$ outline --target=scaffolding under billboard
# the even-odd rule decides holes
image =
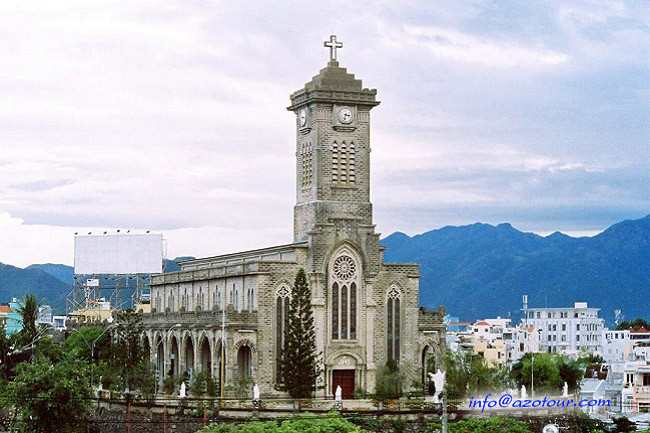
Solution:
[[[150,274],[162,273],[165,252],[163,235],[159,234],[92,234],[75,236],[74,267],[74,281],[72,289],[67,298],[67,313],[78,321],[95,322],[109,321],[113,311],[130,308],[146,310],[150,309],[150,295],[149,288]]]

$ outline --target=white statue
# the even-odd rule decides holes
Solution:
[[[101,382],[100,382],[97,388],[97,390],[100,394],[103,390],[103,387]]]
[[[336,402],[341,402],[342,400],[342,390],[340,385],[337,385],[337,387],[335,391],[335,398]]]
[[[438,369],[436,374],[428,373],[429,380],[433,382],[435,388],[435,392],[433,394],[433,403],[440,403],[440,398],[442,394],[444,388],[446,373]]]
[[[179,396],[181,399],[186,397],[186,387],[185,382],[182,382],[180,388]]]
[[[253,388],[253,400],[259,400],[260,398],[260,390],[258,385],[256,383]]]
[[[567,382],[564,382],[563,391],[563,397],[568,397],[568,386]]]
[[[527,394],[525,385],[522,385],[521,390],[521,400],[526,400],[527,398]]]

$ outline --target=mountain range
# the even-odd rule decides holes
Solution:
[[[66,296],[71,292],[74,280],[74,268],[68,265],[47,263],[43,264],[35,264],[22,268],[0,263],[0,303],[7,303],[15,297],[19,299],[25,294],[34,294],[46,304],[50,305],[56,314],[64,314],[66,310]],[[172,272],[181,269],[177,262],[194,258],[187,256],[174,259],[166,259],[163,266],[164,272]],[[127,290],[125,294],[126,298],[130,298],[132,291]]]
[[[410,237],[402,233],[394,233],[380,242],[387,248],[383,256],[386,262],[414,262],[420,264],[420,301],[422,306],[433,307],[442,304],[450,315],[471,320],[497,316],[518,318],[523,295],[527,293],[529,307],[552,307],[573,306],[574,302],[586,301],[591,306],[601,308],[600,315],[609,323],[613,322],[614,309],[620,309],[626,318],[650,317],[650,215],[637,220],[626,220],[613,225],[596,236],[574,238],[558,232],[545,236],[522,232],[505,223],[495,226],[480,223],[459,227],[446,227]]]
[[[610,324],[613,320],[614,309],[620,309],[625,318],[650,317],[650,215],[640,219],[621,221],[596,236],[574,238],[558,232],[545,236],[519,231],[506,222],[496,226],[480,223],[464,226],[449,226],[412,236],[397,232],[381,240],[381,245],[385,247],[384,258],[385,262],[411,262],[420,264],[420,304],[428,308],[444,305],[448,313],[465,321],[498,316],[518,318],[523,294],[527,294],[529,307],[551,307],[572,306],[574,302],[586,301],[591,306],[601,308],[600,315]],[[6,302],[25,293],[34,293],[43,298],[58,312],[65,311],[65,298],[73,286],[73,267],[57,264],[36,264],[23,269],[0,263],[0,302]],[[165,262],[165,272],[179,270],[178,262],[193,257],[180,257]]]

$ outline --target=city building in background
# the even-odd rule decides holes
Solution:
[[[599,308],[588,307],[587,302],[576,302],[573,307],[555,308],[528,308],[525,304],[523,321],[526,327],[533,327],[540,330],[540,350],[544,352],[568,354],[576,354],[581,351],[601,354],[603,349],[603,340],[604,320],[598,316]]]

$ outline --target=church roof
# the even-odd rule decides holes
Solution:
[[[333,60],[328,62],[327,66],[320,70],[319,74],[313,77],[311,81],[305,84],[305,90],[319,90],[323,89],[328,90],[339,90],[362,91],[363,89],[361,79],[356,79],[354,74],[348,73],[346,68],[339,67],[339,62]]]
[[[179,260],[179,265],[183,266],[202,262],[219,260],[240,258],[248,256],[254,256],[269,252],[274,252],[296,248],[303,248],[308,246],[308,241],[299,241],[287,244],[257,249],[225,254],[215,256],[211,256],[180,261]]]
[[[362,80],[356,78],[354,74],[348,72],[346,68],[340,67],[338,61],[334,60],[330,60],[325,67],[299,90],[293,93],[290,98],[292,103],[287,109],[293,110],[298,106],[313,101],[313,100],[327,102],[348,102],[354,104],[377,106],[380,102],[376,100],[376,89],[363,88]]]

